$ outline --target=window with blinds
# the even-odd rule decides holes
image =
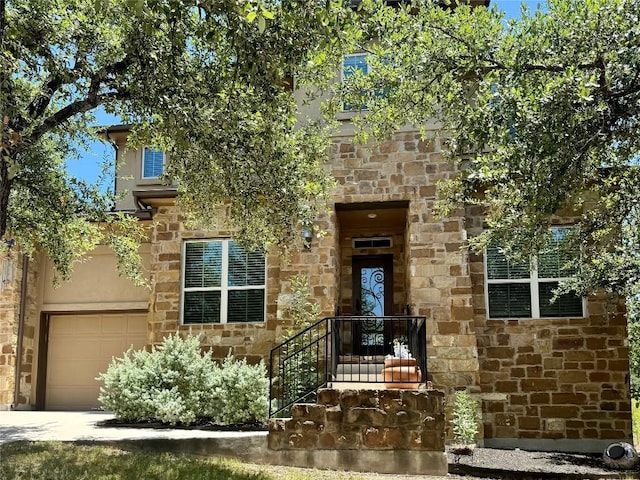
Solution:
[[[231,240],[199,240],[185,242],[183,248],[182,309],[182,324],[263,322],[265,317],[265,291],[266,269],[265,255],[261,252],[247,252],[238,244]]]
[[[489,318],[537,318],[560,317],[584,317],[584,300],[576,294],[569,293],[561,295],[554,299],[554,293],[560,282],[577,273],[567,264],[579,254],[568,242],[563,241],[571,229],[566,228],[553,228],[553,237],[537,257],[528,262],[513,262],[507,259],[502,250],[495,246],[487,248],[485,255],[486,279],[486,293]]]
[[[352,54],[344,56],[343,63],[341,75],[341,79],[342,81],[360,71],[365,76],[369,71],[369,67],[366,54]],[[348,111],[361,109],[366,110],[368,106],[363,105],[358,108],[348,103],[343,103],[343,111]]]
[[[165,157],[164,152],[145,147],[143,151],[142,179],[152,178],[156,178],[163,174]]]

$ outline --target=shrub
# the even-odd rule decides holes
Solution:
[[[263,421],[268,417],[268,393],[269,383],[265,366],[263,362],[257,365],[248,365],[245,359],[237,360],[230,354],[223,361],[222,367],[217,371],[214,381],[214,395],[219,401],[213,416],[214,422],[223,424],[252,423]]]
[[[453,420],[453,431],[455,440],[459,443],[464,444],[470,444],[475,443],[475,438],[478,432],[477,421],[477,402],[465,391],[456,391],[454,399]]]
[[[264,364],[253,367],[247,365],[245,361],[236,361],[229,355],[221,368],[212,359],[210,353],[201,352],[199,337],[189,336],[184,339],[177,335],[166,337],[162,344],[150,352],[129,350],[120,358],[115,358],[110,364],[106,373],[102,373],[96,378],[105,383],[98,398],[104,408],[113,412],[117,418],[127,421],[158,421],[174,425],[178,423],[190,424],[210,418],[223,423],[254,422],[264,420],[267,415],[267,381]]]

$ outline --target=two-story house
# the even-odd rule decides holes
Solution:
[[[354,144],[349,111],[344,112],[326,165],[336,180],[330,210],[315,219],[325,236],[309,238],[308,246],[286,259],[271,251],[266,254],[244,252],[231,231],[188,231],[176,203],[176,188],[163,186],[158,179],[168,159],[154,148],[127,149],[127,126],[109,127],[104,134],[117,146],[117,161],[122,166],[115,188],[124,194],[117,209],[131,212],[148,225],[149,237],[140,247],[152,289],[137,288],[116,273],[113,254],[99,248],[86,263],[78,264],[71,280],[55,290],[51,285],[52,264],[44,257],[22,262],[18,256],[12,260],[17,272],[0,293],[0,408],[85,409],[98,407],[96,375],[131,345],[138,348],[159,343],[163,337],[176,332],[203,334],[203,344],[218,360],[231,351],[253,362],[268,360],[270,349],[281,342],[285,325],[282,320],[283,299],[290,293],[290,277],[301,274],[307,278],[323,318],[372,317],[379,320],[345,328],[339,340],[343,357],[368,358],[388,353],[396,334],[385,327],[384,317],[424,316],[425,380],[446,392],[466,388],[481,401],[484,446],[584,451],[601,451],[607,443],[631,438],[625,306],[603,294],[582,298],[567,295],[552,303],[552,291],[561,279],[558,258],[538,257],[536,268],[508,263],[497,247],[477,256],[465,249],[465,239],[483,229],[482,212],[470,207],[444,219],[433,215],[439,181],[457,175],[456,168],[443,159],[440,141],[434,136],[423,140],[415,129],[407,127],[376,147]],[[367,64],[363,54],[345,58],[345,71]],[[557,235],[572,223],[570,218],[557,217]]]

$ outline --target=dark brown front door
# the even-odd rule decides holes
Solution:
[[[389,316],[393,314],[393,254],[385,255],[352,256],[353,296],[353,310],[355,315],[366,317],[378,317]],[[354,353],[364,355],[379,355],[385,353],[385,346],[391,342],[390,334],[385,327],[385,322],[380,318],[373,318],[369,320],[358,321],[354,326],[353,347]]]

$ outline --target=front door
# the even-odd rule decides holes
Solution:
[[[365,255],[352,257],[353,295],[353,311],[356,316],[369,317],[380,317],[393,315],[393,254],[386,255]],[[357,321],[354,325],[353,348],[354,354],[367,355],[380,355],[385,353],[386,347],[392,340],[389,328],[385,328],[385,322],[380,318],[374,318],[368,320]]]

